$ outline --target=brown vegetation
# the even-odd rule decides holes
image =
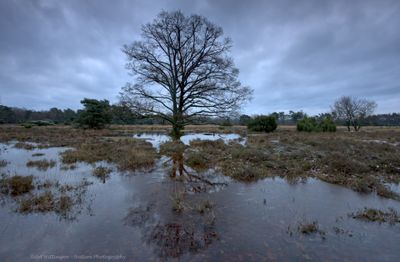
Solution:
[[[45,171],[46,170],[55,166],[56,164],[57,163],[53,160],[49,160],[44,159],[42,160],[33,161],[33,160],[27,162],[26,166],[29,167],[36,167],[37,169]]]
[[[400,216],[394,209],[390,208],[386,211],[370,208],[364,208],[364,209],[350,215],[352,218],[366,221],[384,223],[382,222],[387,222],[391,224],[400,223]]]
[[[108,178],[110,173],[111,173],[112,169],[110,168],[105,167],[101,166],[97,167],[93,170],[93,175],[96,177],[104,180],[104,179]]]
[[[19,211],[22,213],[39,212],[45,213],[46,212],[53,212],[65,215],[71,209],[73,205],[73,201],[70,197],[66,195],[56,196],[50,191],[45,191],[45,192],[27,199],[23,199],[20,203]]]
[[[322,239],[325,239],[326,232],[324,230],[320,229],[319,224],[316,222],[318,221],[314,221],[310,223],[299,223],[298,227],[297,228],[298,232],[305,235],[311,235],[316,234],[320,235]]]
[[[8,164],[8,162],[6,160],[0,159],[0,168],[3,167],[7,166]]]
[[[351,133],[340,131],[336,133],[301,133],[286,128],[270,134],[249,134],[246,147],[236,143],[226,144],[221,140],[213,141],[192,141],[189,148],[185,153],[189,165],[196,167],[216,166],[224,174],[238,180],[251,182],[263,178],[273,176],[279,176],[287,178],[293,181],[306,177],[316,177],[327,182],[345,186],[362,193],[376,192],[378,195],[389,198],[398,199],[398,195],[387,187],[386,183],[400,183],[400,148],[397,144],[400,140],[400,130],[396,129],[382,128],[384,129],[365,129],[361,132]]]
[[[76,147],[76,149],[65,151],[62,155],[62,160],[64,164],[73,164],[80,161],[90,163],[94,163],[100,161],[106,161],[111,163],[115,163],[120,170],[135,170],[143,168],[148,168],[152,166],[157,156],[156,152],[150,143],[142,140],[132,139],[124,138],[126,139],[110,140],[112,139],[92,141],[91,143],[84,143]]]
[[[358,132],[345,132],[345,128],[339,127],[337,133],[308,133],[296,132],[294,127],[281,126],[273,133],[264,134],[248,133],[246,146],[235,143],[225,144],[222,140],[212,141],[193,140],[189,146],[174,142],[166,143],[160,147],[160,154],[169,156],[184,153],[185,164],[196,170],[202,170],[215,167],[224,174],[238,180],[250,182],[267,177],[278,176],[284,177],[291,181],[295,181],[308,177],[315,177],[330,183],[346,186],[362,193],[374,192],[381,196],[396,199],[400,196],[388,189],[387,184],[400,182],[400,128],[391,128],[367,127]],[[102,130],[79,130],[63,126],[37,127],[30,129],[7,125],[0,127],[0,141],[20,140],[58,146],[64,145],[76,148],[66,152],[62,155],[64,164],[73,164],[79,161],[91,163],[104,160],[116,164],[121,170],[133,170],[152,167],[157,156],[156,150],[148,143],[142,140],[129,139],[125,137],[136,132],[169,132],[171,127],[158,125],[150,126],[112,126],[108,129]],[[186,126],[186,132],[237,132],[242,134],[247,133],[245,127],[225,127],[221,130],[218,126],[207,125],[203,126]]]
[[[23,176],[15,175],[17,176],[8,177],[2,174],[2,178],[0,180],[1,193],[6,194],[10,193],[12,196],[16,196],[24,194],[29,192],[34,188],[33,183],[33,176]]]
[[[3,173],[0,178],[0,194],[4,197],[9,197],[18,207],[16,211],[22,213],[39,212],[44,213],[53,212],[67,219],[74,219],[74,214],[71,212],[73,207],[81,204],[83,200],[83,196],[86,190],[87,186],[91,184],[85,180],[78,184],[74,185],[64,184],[66,185],[61,185],[48,180],[42,181],[33,181],[37,179],[32,176],[9,176]]]
[[[29,143],[21,142],[19,142],[15,144],[14,147],[16,148],[28,150],[32,150],[36,148],[35,146]]]

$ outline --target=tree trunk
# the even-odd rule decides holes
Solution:
[[[183,126],[178,123],[176,123],[176,122],[172,124],[172,126],[171,137],[175,140],[179,140],[180,138],[183,134],[182,129],[183,131]]]

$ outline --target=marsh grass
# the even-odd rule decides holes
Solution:
[[[33,156],[31,157],[38,157],[46,155],[43,153],[35,153],[31,155]]]
[[[198,206],[197,209],[200,214],[204,214],[211,211],[213,209],[214,205],[210,200],[206,200],[202,201]]]
[[[2,192],[7,194],[8,193],[9,193],[13,196],[17,196],[22,195],[28,193],[33,189],[34,189],[33,180],[33,176],[20,176],[16,175],[16,176],[9,177],[3,176],[1,180],[2,180],[1,185],[2,183]]]
[[[298,228],[297,228],[299,233],[307,235],[318,234],[323,238],[325,238],[325,236],[326,232],[321,229],[317,221],[312,221],[314,222],[306,223],[308,222],[303,222],[299,223]]]
[[[45,159],[41,160],[35,160],[37,161],[32,160],[28,161],[26,165],[28,167],[35,167],[39,170],[45,171],[50,168],[53,168],[56,164],[57,163],[53,160],[48,160]]]
[[[123,139],[119,140],[96,141],[92,143],[85,143],[72,150],[68,150],[61,154],[63,163],[71,165],[80,162],[86,162],[92,164],[100,161],[104,161],[116,164],[120,170],[133,170],[149,168],[153,166],[157,157],[157,153],[150,143],[141,140],[129,139]]]
[[[186,156],[186,160],[185,163],[190,167],[196,170],[200,171],[205,170],[211,167],[212,160],[211,160],[209,155],[202,152],[192,150],[192,151],[187,152]]]
[[[30,198],[25,199],[21,200],[19,208],[19,212],[24,213],[41,212],[39,213],[54,212],[59,214],[66,215],[70,211],[73,205],[73,201],[71,197],[66,195],[56,196],[50,191],[45,191],[45,192]]]
[[[8,165],[8,161],[1,159],[0,160],[0,168],[5,167]]]
[[[168,141],[160,145],[160,154],[169,156],[182,155],[187,147],[187,146],[180,141]]]
[[[36,148],[35,146],[29,143],[21,142],[19,142],[15,144],[14,147],[19,149],[32,150]]]
[[[177,196],[173,198],[172,210],[176,212],[176,213],[180,213],[184,211],[185,207],[184,205],[183,198],[181,196]]]
[[[200,171],[204,169],[213,168],[228,176],[240,181],[251,182],[268,177],[280,176],[294,182],[307,177],[315,177],[327,182],[347,187],[361,193],[374,193],[387,198],[399,199],[398,194],[390,190],[386,185],[400,182],[400,128],[365,127],[359,132],[345,132],[343,128],[339,127],[337,133],[313,133],[297,132],[294,127],[281,126],[273,133],[263,134],[247,132],[245,127],[225,127],[221,131],[218,126],[206,125],[204,126],[188,126],[185,131],[190,132],[206,132],[247,134],[247,142],[245,146],[235,143],[225,144],[222,140],[212,141],[205,141],[197,140],[191,141],[190,146],[185,146],[179,143],[173,144],[165,144],[160,147],[160,155],[171,155],[184,152],[184,159],[191,168]],[[113,163],[121,170],[132,170],[143,169],[152,167],[158,155],[154,148],[148,142],[120,138],[138,132],[161,132],[168,133],[171,129],[167,126],[112,126],[108,129],[102,130],[78,130],[70,127],[58,126],[38,127],[27,129],[17,126],[4,125],[0,127],[0,141],[8,141],[17,140],[21,142],[32,142],[55,146],[68,146],[76,149],[65,152],[62,156],[64,164],[74,164],[80,161],[91,163],[102,161]]]
[[[384,211],[377,209],[369,208],[365,208],[362,210],[360,210],[355,213],[349,214],[349,216],[355,219],[357,219],[370,222],[375,222],[384,223],[386,222],[393,225],[393,224],[400,223],[400,216],[397,212],[397,211],[392,208],[389,208],[388,211]]]
[[[40,181],[37,177],[31,176],[20,176],[18,175],[10,176],[6,174],[1,174],[0,179],[0,193],[2,198],[6,197],[17,206],[16,212],[24,213],[25,214],[34,212],[43,213],[53,212],[60,216],[61,218],[71,220],[75,219],[80,212],[79,207],[81,207],[83,203],[86,190],[91,183],[84,179],[79,184],[66,184],[62,185],[58,182],[48,180]]]
[[[107,167],[99,166],[94,169],[92,174],[96,177],[103,180],[109,177],[109,175],[112,171],[112,169]]]

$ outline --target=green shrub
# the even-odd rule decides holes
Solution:
[[[21,125],[28,129],[31,128],[32,128],[32,124],[28,123],[25,123]]]
[[[277,123],[275,117],[271,116],[259,115],[261,116],[257,116],[250,121],[248,125],[248,129],[249,129],[252,131],[266,132],[270,132],[274,131],[277,127]]]
[[[332,119],[328,117],[322,119],[320,123],[319,124],[322,131],[323,132],[336,132],[336,126]]]
[[[39,126],[48,126],[55,125],[55,123],[51,121],[39,120],[35,121],[30,121],[30,125],[31,124]]]
[[[312,117],[306,117],[301,120],[297,122],[297,129],[298,131],[309,132],[335,132],[336,130],[336,126],[333,121],[329,118],[327,117],[319,121],[316,118]]]
[[[321,130],[315,118],[311,117],[304,117],[303,119],[297,122],[297,129],[298,131],[311,132],[320,132]]]
[[[84,105],[85,109],[81,111],[76,121],[78,127],[86,129],[102,129],[107,125],[111,123],[110,105],[108,100],[103,100],[89,99],[85,98],[80,102]]]

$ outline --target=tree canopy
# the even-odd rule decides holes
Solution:
[[[343,96],[336,100],[334,104],[332,109],[333,111],[333,115],[339,120],[344,121],[349,131],[350,131],[350,126],[352,126],[356,132],[361,128],[361,125],[367,116],[371,115],[374,111],[377,106],[376,102],[365,99],[347,96]]]
[[[173,137],[178,138],[186,124],[190,123],[191,118],[201,116],[212,116],[228,114],[238,109],[243,102],[249,99],[252,90],[248,87],[242,86],[238,79],[239,70],[234,66],[233,60],[229,55],[231,47],[231,40],[223,37],[223,32],[222,28],[210,22],[204,17],[197,15],[186,16],[179,11],[174,12],[161,12],[151,23],[145,24],[142,28],[142,40],[124,46],[123,51],[128,57],[127,68],[135,78],[135,84],[128,83],[122,90],[120,96],[122,103],[134,109],[140,114],[160,117],[173,125]]]
[[[79,127],[85,128],[96,129],[100,129],[111,123],[110,105],[108,100],[102,100],[90,99],[86,98],[81,101],[85,108],[80,113],[76,121]]]

